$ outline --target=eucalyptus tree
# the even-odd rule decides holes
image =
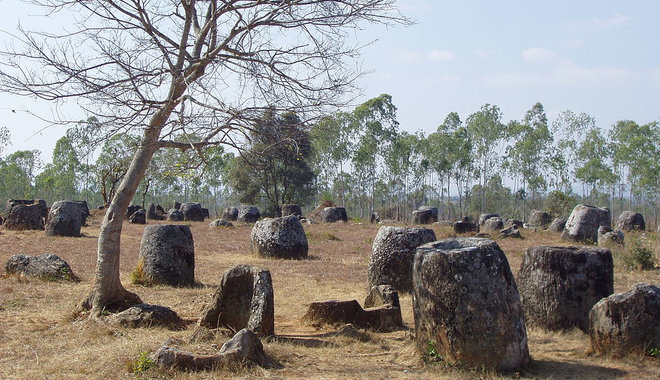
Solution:
[[[550,164],[553,170],[555,189],[560,190],[567,194],[571,193],[573,183],[578,165],[578,158],[577,153],[580,146],[584,140],[588,131],[596,128],[596,122],[593,117],[585,113],[581,113],[577,114],[569,109],[560,113],[552,124],[551,131],[554,138],[554,151]]]
[[[364,217],[367,206],[370,213],[374,208],[376,182],[383,177],[383,171],[385,167],[385,157],[393,140],[398,133],[398,122],[396,118],[396,108],[392,101],[392,97],[386,93],[369,100],[355,108],[352,114],[351,127],[356,136],[356,141],[351,158],[354,170],[354,180],[357,187],[357,198],[360,210],[360,217]]]
[[[99,235],[97,267],[94,288],[82,306],[98,316],[104,309],[120,308],[140,301],[138,296],[125,290],[119,278],[120,238],[123,215],[130,203],[154,153],[161,148],[197,149],[216,144],[238,144],[241,131],[248,130],[264,105],[274,105],[284,110],[294,109],[306,119],[324,107],[338,104],[352,87],[360,72],[346,61],[359,50],[348,38],[361,21],[380,22],[405,21],[395,11],[392,0],[301,0],[279,1],[245,0],[156,0],[148,2],[133,0],[34,0],[34,5],[45,7],[47,16],[71,17],[64,31],[36,31],[22,30],[8,51],[2,52],[1,87],[4,91],[56,101],[73,98],[89,113],[114,130],[135,130],[141,137],[130,166],[108,207]],[[171,140],[171,136],[178,132],[195,133],[203,138],[197,143],[187,144]]]
[[[79,182],[77,174],[80,172],[80,164],[78,158],[70,140],[67,136],[63,136],[56,143],[53,152],[52,163],[45,165],[44,170],[36,177],[36,186],[46,199],[52,202],[53,201],[69,199],[76,199],[79,193],[77,187]]]
[[[640,125],[633,121],[627,120],[617,122],[612,129],[611,138],[614,165],[620,172],[622,181],[625,177],[628,182],[628,186],[630,193],[628,209],[632,209],[636,206],[636,202],[645,195],[649,194],[649,188],[653,192],[653,186],[656,181],[658,165],[658,139],[660,135],[657,123],[652,123]],[[623,195],[620,191],[620,200],[623,201]]]
[[[515,190],[519,189],[517,184],[520,180],[520,188],[527,190],[533,200],[538,200],[543,191],[547,190],[549,176],[545,169],[551,166],[553,159],[553,137],[548,127],[547,117],[541,103],[535,103],[531,109],[527,111],[522,121],[512,121],[508,124],[507,137],[510,143],[506,150],[503,166],[515,179]],[[522,216],[526,215],[525,207],[523,202],[523,212]]]
[[[502,122],[502,114],[500,108],[495,105],[485,104],[476,112],[468,116],[466,121],[468,133],[473,144],[473,153],[475,156],[476,168],[480,186],[479,200],[480,208],[479,212],[485,212],[485,191],[487,182],[498,168],[500,159],[501,144],[505,136],[506,126]]]
[[[616,176],[611,167],[611,153],[606,138],[602,135],[602,131],[597,128],[592,128],[588,130],[584,139],[578,148],[576,154],[576,158],[578,166],[575,171],[577,179],[583,183],[583,197],[587,197],[591,200],[595,200],[599,190],[604,190],[609,191],[616,184]]]
[[[0,195],[4,198],[31,198],[36,195],[34,187],[37,172],[42,166],[41,154],[39,150],[20,150],[14,152],[7,156],[4,160],[0,160]]]

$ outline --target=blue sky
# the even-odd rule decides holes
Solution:
[[[660,24],[657,20],[660,15],[660,1],[562,1],[543,2],[531,1],[451,1],[406,0],[398,2],[404,13],[416,21],[414,26],[389,30],[369,27],[364,36],[379,38],[376,44],[366,50],[364,64],[376,72],[363,80],[366,99],[384,92],[393,95],[402,129],[432,132],[449,112],[457,111],[463,119],[486,103],[496,104],[503,110],[505,120],[518,119],[537,101],[542,102],[551,120],[558,112],[568,109],[593,115],[600,126],[607,129],[617,120],[630,119],[643,123],[660,119]]]
[[[393,96],[402,130],[432,132],[449,112],[457,111],[463,120],[485,103],[497,104],[504,113],[504,120],[519,119],[537,101],[543,104],[551,120],[561,111],[585,112],[595,117],[599,126],[607,130],[616,120],[631,119],[641,123],[660,120],[660,1],[642,0],[614,1],[470,1],[399,0],[398,4],[405,15],[416,21],[415,25],[407,27],[370,26],[356,35],[362,41],[377,41],[364,49],[363,66],[372,73],[359,81],[365,92],[358,103],[386,92]],[[0,123],[10,129],[13,139],[10,151],[21,149],[40,149],[48,162],[55,142],[65,131],[66,127],[54,127],[41,131],[47,124],[12,109],[34,109],[49,117],[56,109],[27,99],[0,94]],[[28,25],[38,20],[16,0],[1,0],[0,29],[13,31],[18,21]],[[78,119],[75,107],[69,107],[63,116]],[[6,35],[0,35],[0,43],[5,44]]]

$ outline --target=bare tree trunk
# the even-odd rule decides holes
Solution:
[[[100,229],[98,243],[98,253],[95,282],[91,293],[81,306],[85,309],[91,309],[93,316],[99,315],[105,310],[119,310],[141,302],[139,296],[126,290],[120,282],[120,240],[124,216],[131,201],[154,153],[158,148],[159,129],[153,128],[147,128],[143,136],[141,143],[134,155],[132,162],[120,185],[115,193],[106,213]]]

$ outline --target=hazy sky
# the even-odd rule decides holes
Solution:
[[[385,92],[391,95],[398,110],[398,119],[403,130],[432,132],[450,111],[457,111],[463,120],[485,103],[500,105],[505,120],[518,119],[536,102],[542,102],[551,121],[557,113],[568,109],[593,115],[601,128],[609,128],[616,120],[629,119],[642,123],[660,120],[660,1],[647,0],[607,1],[584,0],[578,1],[456,1],[400,0],[399,5],[404,14],[417,22],[414,26],[387,28],[381,26],[369,27],[357,35],[363,41],[378,40],[364,50],[363,66],[373,72],[360,81],[365,93],[360,102]],[[14,139],[10,151],[21,149],[41,149],[44,160],[49,161],[54,142],[64,133],[66,127],[55,127],[39,132],[46,124],[14,110],[35,109],[49,116],[52,108],[34,103],[29,99],[0,94],[0,124],[9,128]],[[36,21],[18,0],[0,0],[0,30],[13,31],[18,22],[28,25]],[[6,34],[0,34],[0,43],[6,44]],[[75,117],[75,110],[69,109],[67,117]]]

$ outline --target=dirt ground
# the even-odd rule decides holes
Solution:
[[[366,340],[339,333],[339,328],[327,327],[320,329],[303,325],[300,320],[311,302],[332,299],[365,301],[367,269],[373,239],[380,226],[345,223],[305,225],[310,248],[308,260],[291,261],[261,258],[251,253],[249,241],[251,226],[209,229],[207,222],[190,222],[195,244],[195,276],[200,286],[192,288],[147,287],[130,284],[130,273],[136,266],[143,226],[125,223],[122,235],[121,278],[126,288],[140,295],[144,302],[168,306],[190,323],[185,330],[174,331],[158,328],[127,329],[74,318],[76,306],[88,292],[93,281],[100,216],[96,216],[84,230],[81,238],[47,237],[43,231],[14,232],[0,229],[0,262],[5,263],[12,254],[37,255],[52,252],[67,261],[82,281],[77,283],[43,281],[24,277],[0,276],[0,379],[214,379],[218,378],[413,379],[443,378],[450,379],[508,378],[571,379],[660,379],[660,358],[634,355],[617,359],[586,354],[590,338],[578,330],[558,334],[528,328],[529,347],[533,362],[525,372],[502,375],[438,363],[426,364],[413,346],[414,326],[411,295],[400,295],[405,328],[391,333],[366,332]],[[183,349],[209,353],[218,349],[227,338],[221,336],[213,343],[189,343],[196,321],[219,282],[223,272],[236,264],[251,264],[270,269],[275,295],[275,337],[264,341],[265,350],[278,367],[266,369],[257,367],[225,368],[195,373],[140,367],[146,356],[156,350],[167,338],[176,338]],[[523,240],[506,240],[496,239],[507,256],[514,274],[518,271],[525,248],[536,245],[566,245],[556,233],[523,230]],[[660,284],[660,271],[627,271],[616,265],[615,270],[615,292],[625,292],[636,282]],[[452,232],[448,227],[432,226],[438,239],[449,237]],[[656,254],[660,251],[658,239],[652,240]]]

